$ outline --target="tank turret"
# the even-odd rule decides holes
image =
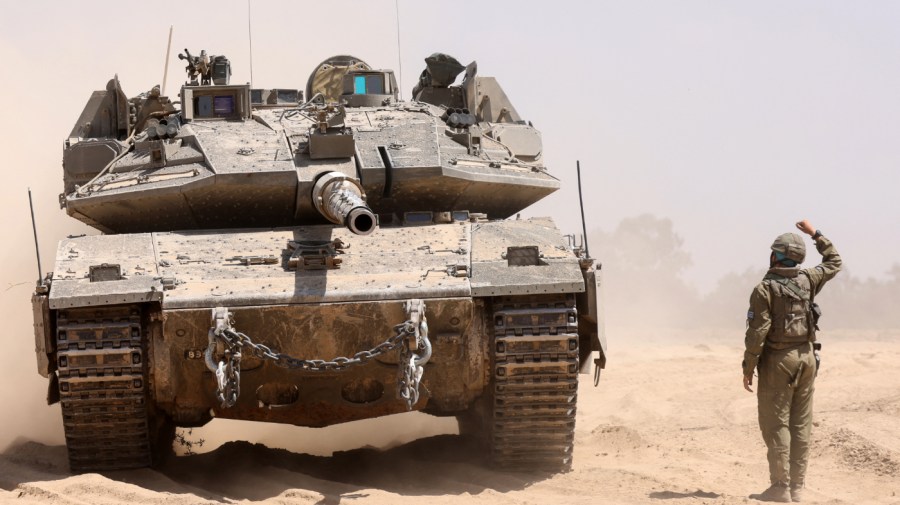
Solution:
[[[352,213],[353,221],[370,232],[378,224],[402,223],[411,212],[418,216],[465,212],[494,219],[509,217],[559,188],[559,182],[543,167],[541,133],[522,119],[494,78],[477,76],[475,62],[467,66],[461,85],[451,84],[463,67],[450,56],[432,54],[414,102],[400,102],[393,71],[374,69],[358,57],[338,56],[326,59],[312,71],[307,83],[307,102],[298,89],[256,89],[217,78],[215,62],[224,60],[203,54],[187,57],[189,82],[180,88],[180,110],[156,88],[127,101],[116,78],[90,101],[67,142],[64,158],[65,192],[60,201],[69,214],[107,233],[223,228],[274,227],[328,223],[345,224],[346,217],[322,212],[322,203],[311,197],[316,182],[327,172],[344,174],[369,208]]]

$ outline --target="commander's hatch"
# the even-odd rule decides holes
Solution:
[[[398,88],[393,71],[389,70],[374,70],[360,71],[348,71],[342,78],[342,93],[340,97],[341,103],[351,107],[378,106],[398,100]]]
[[[319,64],[311,74],[307,82],[306,95],[308,100],[326,104],[338,103],[351,107],[375,107],[399,100],[399,88],[392,70],[375,70],[361,59],[347,55],[338,55],[329,58]]]
[[[183,86],[181,93],[183,119],[187,122],[195,120],[245,120],[251,118],[251,110],[250,87],[248,83],[241,85],[219,85]]]

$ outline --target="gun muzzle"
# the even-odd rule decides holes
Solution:
[[[333,223],[345,226],[353,233],[359,235],[368,235],[375,230],[377,222],[375,215],[366,203],[366,196],[359,182],[354,178],[338,172],[327,172],[317,179],[313,189],[312,199],[315,207],[320,214]]]

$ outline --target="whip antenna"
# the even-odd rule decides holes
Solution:
[[[250,83],[252,88],[253,80],[253,75],[252,52],[252,39],[251,16],[251,2],[252,1],[248,0],[248,39],[249,43],[250,63]]]
[[[580,169],[580,161],[576,161],[577,176],[578,184],[579,201],[581,214],[581,218],[583,231],[583,238],[585,254],[585,257],[590,258],[589,252],[584,213],[584,208],[582,194],[581,174]]]
[[[39,251],[38,238],[36,228],[36,224],[34,212],[33,207],[32,197],[30,188],[28,188],[29,205],[30,209],[34,235],[35,247],[37,259],[38,273],[38,284],[40,284],[42,279],[42,271],[40,255]]]
[[[163,77],[161,95],[166,96],[165,92],[166,88],[168,68],[172,39],[173,29],[173,25],[170,25],[167,48],[166,53],[164,65],[164,75]]]
[[[398,95],[402,101],[402,62],[401,53],[400,30],[399,5],[399,0],[395,0],[396,25],[397,29],[397,37],[398,59]]]

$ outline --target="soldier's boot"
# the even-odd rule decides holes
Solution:
[[[755,499],[761,501],[774,502],[791,503],[791,497],[788,486],[782,483],[776,482],[760,494],[754,494],[749,496],[751,499]]]
[[[804,494],[804,488],[803,484],[796,485],[792,484],[790,487],[790,494],[792,502],[801,502]]]

